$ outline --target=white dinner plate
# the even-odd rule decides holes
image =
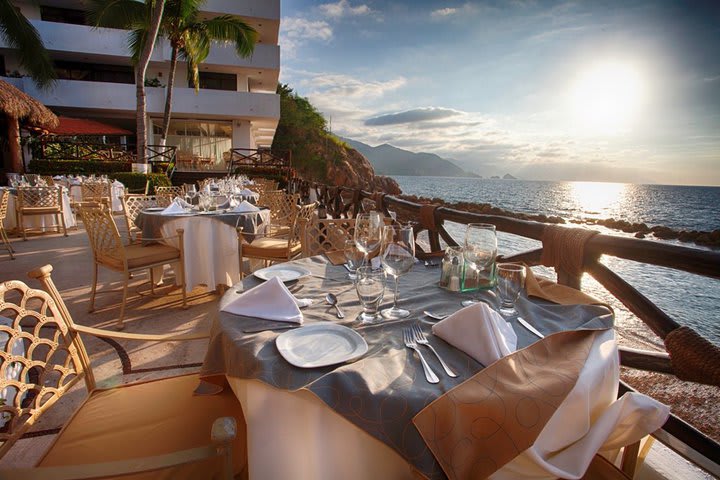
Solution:
[[[157,212],[162,211],[166,208],[164,207],[150,207],[143,209],[148,212]]]
[[[314,368],[332,365],[349,361],[360,357],[368,351],[368,346],[363,337],[353,330],[345,326],[329,323],[319,323],[305,326],[283,333],[276,338],[276,345],[281,355],[292,365],[302,368]]]
[[[255,271],[253,275],[262,280],[268,280],[278,276],[281,281],[286,282],[296,280],[310,275],[310,271],[302,267],[290,265],[275,265]]]

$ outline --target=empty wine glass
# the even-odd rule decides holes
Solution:
[[[367,264],[369,254],[379,247],[381,243],[383,230],[382,231],[383,219],[379,212],[372,212],[358,215],[355,222],[354,239],[358,249],[363,252],[364,258],[363,264]]]
[[[348,277],[352,280],[356,279],[355,271],[363,265],[364,258],[364,254],[357,246],[354,240],[349,239],[345,241],[344,249],[344,253],[346,260],[347,269],[349,270]]]
[[[467,225],[464,245],[463,254],[466,265],[476,271],[478,278],[489,278],[488,287],[492,288],[495,284],[494,272],[495,260],[497,256],[497,247],[496,228],[493,224],[471,223]],[[463,306],[471,305],[481,301],[477,295],[472,299],[461,302]]]
[[[415,246],[413,228],[405,226],[390,225],[384,227],[383,234],[381,252],[381,262],[386,273],[394,277],[395,282],[394,291],[394,303],[392,307],[381,311],[382,316],[387,319],[398,319],[407,317],[411,313],[407,310],[399,308],[398,303],[398,277],[407,273],[412,269],[415,259]]]

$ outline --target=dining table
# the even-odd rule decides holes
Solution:
[[[10,194],[8,198],[8,208],[6,217],[3,223],[5,229],[10,232],[16,230],[18,226],[16,212],[17,192],[15,188],[7,187],[0,187],[7,190]],[[34,215],[25,217],[25,223],[27,228],[45,230],[55,228],[57,221],[55,214],[48,214],[46,215]],[[77,223],[72,211],[70,197],[67,189],[63,187],[62,199],[63,205],[63,215],[65,222],[67,228],[75,227]]]
[[[399,282],[400,305],[412,312],[408,318],[366,324],[358,319],[362,309],[346,267],[332,264],[324,254],[280,264],[303,272],[287,286],[296,298],[312,299],[312,304],[302,309],[302,326],[229,313],[230,306],[267,277],[248,276],[225,293],[212,317],[209,345],[201,370],[201,391],[208,394],[230,387],[242,405],[247,425],[249,478],[344,479],[388,478],[558,478],[583,468],[573,457],[593,457],[572,454],[573,449],[599,448],[597,428],[590,428],[598,418],[621,414],[609,407],[616,402],[619,364],[613,328],[614,316],[608,306],[588,304],[563,305],[522,294],[516,303],[516,315],[504,318],[517,337],[517,351],[487,365],[431,333],[438,321],[425,315],[423,311],[453,313],[473,294],[452,292],[439,287],[440,269],[419,261]],[[359,358],[317,366],[313,360],[304,365],[287,352],[303,356],[303,330],[311,327],[332,334],[338,325],[358,333],[368,348]],[[415,353],[405,345],[403,330],[417,325],[456,377],[449,376],[427,348],[420,346],[439,383],[429,383]],[[665,411],[653,404],[655,416],[632,433],[605,428],[602,438],[608,448],[637,434],[643,436],[657,428]],[[334,308],[325,301],[327,292],[335,294],[346,318],[338,319]],[[496,308],[499,302],[492,291],[483,291],[479,298]],[[549,445],[571,453],[562,458],[541,452]],[[518,322],[520,316],[545,336],[541,338]],[[569,436],[569,446],[558,447],[559,438]],[[582,403],[586,408],[565,407],[565,402]],[[391,305],[391,296],[387,292],[382,307]],[[451,436],[459,429],[465,437]]]
[[[191,291],[196,285],[205,285],[212,289],[221,286],[231,286],[240,280],[240,264],[238,242],[238,228],[242,228],[242,234],[250,238],[260,237],[264,234],[270,222],[270,210],[266,208],[259,208],[255,211],[239,212],[228,209],[202,212],[196,209],[188,209],[180,213],[165,214],[162,208],[141,210],[135,220],[135,224],[142,229],[142,237],[146,239],[158,239],[165,238],[164,243],[179,249],[179,245],[176,235],[176,229],[183,229],[184,267],[186,290]]]

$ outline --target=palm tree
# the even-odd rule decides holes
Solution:
[[[161,145],[165,145],[168,132],[172,106],[172,97],[178,58],[186,61],[188,68],[188,80],[197,93],[199,88],[199,75],[198,66],[207,58],[212,41],[233,43],[238,56],[245,57],[252,55],[258,36],[258,32],[238,17],[230,15],[225,15],[203,20],[199,13],[199,8],[206,0],[169,0],[165,13],[161,34],[169,40],[172,49],[162,130]]]
[[[136,123],[137,163],[147,164],[146,141],[146,105],[145,78],[147,69],[157,36],[159,32],[166,0],[147,0],[143,2],[136,0],[92,0],[91,6],[88,12],[88,17],[93,24],[104,27],[130,29],[129,42],[129,49],[132,54],[132,61],[135,66],[136,96],[137,100]]]
[[[15,6],[8,0],[0,0],[0,35],[8,46],[17,50],[21,64],[31,76],[38,88],[47,88],[53,85],[56,75],[53,64],[38,32]]]

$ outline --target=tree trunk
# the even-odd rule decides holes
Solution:
[[[24,171],[20,147],[20,139],[19,122],[16,117],[7,116],[8,140],[8,150],[10,157],[10,172],[15,173],[24,173]]]
[[[172,103],[172,97],[175,77],[177,62],[178,46],[173,44],[171,55],[170,71],[168,77],[168,81],[166,93],[166,98],[163,122],[163,128],[161,140],[161,145],[165,145],[166,143],[171,115]]]
[[[150,29],[148,30],[147,37],[138,61],[135,78],[136,84],[137,106],[136,116],[137,134],[137,163],[147,164],[146,139],[146,132],[147,128],[146,119],[146,107],[145,78],[147,69],[153,50],[156,38],[159,30],[165,4],[165,0],[155,0]]]

